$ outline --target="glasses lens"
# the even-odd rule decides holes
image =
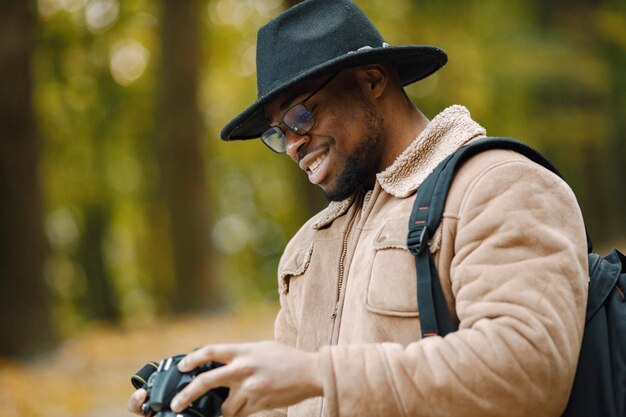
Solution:
[[[313,128],[315,121],[311,112],[306,107],[304,104],[298,104],[288,110],[283,117],[283,123],[296,134],[304,135]]]
[[[261,139],[269,148],[278,153],[285,153],[286,149],[285,144],[285,135],[283,131],[278,127],[272,127],[262,134]]]

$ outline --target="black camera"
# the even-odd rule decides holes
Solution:
[[[174,396],[190,383],[195,377],[201,373],[223,366],[220,362],[210,362],[200,366],[190,372],[184,373],[179,371],[177,365],[185,355],[176,355],[162,360],[158,363],[150,362],[146,365],[131,378],[131,382],[136,389],[143,388],[148,391],[148,399],[143,405],[141,410],[144,415],[150,417],[216,417],[221,415],[221,405],[228,395],[230,389],[222,387],[211,390],[195,401],[181,413],[175,413],[170,408],[170,403]]]

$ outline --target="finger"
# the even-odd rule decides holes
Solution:
[[[219,387],[228,387],[239,380],[241,372],[229,365],[218,368],[200,374],[192,380],[193,381],[177,394],[173,399],[170,405],[171,409],[175,412],[179,412],[185,409],[194,401],[210,390]]]
[[[239,415],[242,410],[245,406],[247,401],[245,396],[239,395],[239,391],[231,391],[221,407],[222,417],[233,417]]]
[[[179,362],[178,369],[182,372],[187,372],[192,370],[199,366],[208,362],[213,361],[228,363],[239,353],[246,348],[247,344],[222,344],[220,345],[207,345],[188,354]]]
[[[147,391],[142,388],[135,391],[131,396],[127,404],[127,409],[131,412],[137,414],[141,414],[141,406],[146,402],[147,398]]]

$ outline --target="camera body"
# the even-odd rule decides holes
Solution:
[[[179,372],[177,365],[185,355],[177,355],[161,360],[158,365],[152,361],[130,379],[136,388],[144,388],[148,393],[148,400],[143,404],[141,412],[146,416],[163,417],[216,417],[221,415],[221,405],[228,395],[229,389],[224,387],[211,390],[195,401],[181,413],[175,413],[170,408],[170,404],[175,395],[190,383],[195,377],[204,372],[223,366],[223,364],[216,362],[210,362],[200,366],[188,373]]]

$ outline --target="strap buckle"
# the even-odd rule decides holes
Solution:
[[[428,245],[429,238],[428,229],[425,224],[420,226],[412,229],[408,233],[407,244],[408,250],[414,255],[421,254]]]

